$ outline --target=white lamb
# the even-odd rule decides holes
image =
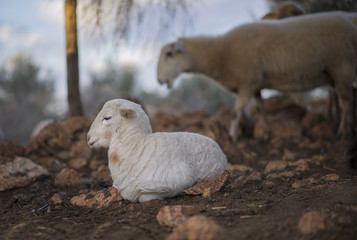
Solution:
[[[209,138],[199,134],[179,132],[173,133],[152,133],[151,125],[148,117],[140,105],[121,99],[117,99],[106,102],[94,121],[88,133],[87,138],[90,147],[101,147],[108,148],[109,167],[113,181],[113,186],[119,191],[123,198],[133,202],[142,202],[176,196],[180,194],[183,190],[191,187],[199,180],[219,177],[227,168],[227,158],[216,142]]]

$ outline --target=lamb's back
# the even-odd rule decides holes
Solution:
[[[187,164],[192,169],[193,169],[198,179],[206,179],[218,177],[227,169],[227,158],[217,143],[212,139],[202,135],[194,133],[180,132],[175,132],[171,133],[157,133],[153,134],[158,149],[165,149],[157,152],[162,156],[166,156],[165,161],[171,162],[173,165],[177,164],[177,161],[181,161]]]

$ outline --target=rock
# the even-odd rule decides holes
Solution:
[[[302,133],[302,128],[300,123],[300,119],[296,116],[295,115],[288,112],[281,112],[274,115],[268,115],[267,119],[269,127],[270,127],[272,137],[285,138],[283,139],[294,137],[301,137]],[[253,134],[255,139],[260,139],[263,137],[264,133],[263,121],[261,117],[257,122],[254,127],[254,132]]]
[[[304,107],[303,107],[299,104],[300,100],[294,99],[290,96],[286,95],[278,95],[280,96],[275,96],[265,99],[264,100],[264,109],[267,114],[276,114],[280,112],[285,111],[291,113],[300,117],[301,118],[305,115],[306,111]],[[255,115],[255,112],[258,112],[255,105],[251,110],[251,114]]]
[[[243,173],[247,172],[251,172],[255,170],[254,169],[248,166],[244,165],[236,164],[232,164],[228,163],[228,168],[230,172],[237,171],[243,172]]]
[[[301,123],[303,128],[309,131],[311,130],[311,128],[319,123],[321,118],[318,114],[309,112],[307,112],[303,118]]]
[[[326,160],[326,157],[322,155],[315,155],[311,158],[310,163],[316,165],[316,166],[320,166],[322,163],[323,162]]]
[[[288,165],[289,164],[285,161],[275,160],[277,161],[270,161],[267,165],[264,171],[265,174],[267,174],[271,172],[277,171],[281,171],[285,169]]]
[[[310,185],[317,182],[314,178],[308,178],[301,180],[297,180],[292,184],[292,188],[296,189],[309,186]]]
[[[215,179],[209,180],[199,180],[197,184],[190,188],[183,191],[184,192],[187,194],[193,195],[197,195],[202,194],[205,192],[207,195],[207,191],[209,191],[209,194],[212,194],[220,190],[223,185],[226,181],[229,175],[229,173],[228,171],[224,171],[221,176]],[[209,190],[206,189],[209,188]]]
[[[122,197],[116,189],[112,187],[105,191],[103,190],[97,191],[92,191],[87,194],[82,194],[78,196],[73,197],[70,201],[72,205],[73,204],[79,206],[93,208],[91,207],[99,208],[108,206],[112,203],[118,201],[122,201]]]
[[[285,161],[294,161],[296,157],[296,154],[293,152],[287,149],[284,149],[284,154],[282,160]]]
[[[59,194],[55,193],[52,197],[51,200],[53,203],[54,204],[61,204],[62,202],[62,200]]]
[[[300,172],[302,172],[310,170],[309,166],[307,165],[309,164],[302,164],[298,165],[295,169],[295,171]]]
[[[320,141],[322,140],[318,140],[314,142],[312,142],[307,138],[303,138],[302,141],[299,142],[299,148],[304,148],[312,150],[317,150],[322,148],[323,146],[322,142]]]
[[[94,159],[90,161],[89,168],[92,170],[97,170],[103,163],[103,162],[96,159]]]
[[[262,179],[261,174],[257,171],[253,171],[243,182],[243,183],[252,182],[258,182],[262,181]]]
[[[336,174],[328,174],[320,178],[324,181],[337,181],[339,180],[339,176]]]
[[[0,191],[3,191],[19,187],[23,187],[30,184],[39,178],[45,176],[50,175],[46,169],[27,158],[19,157],[15,157],[14,159],[8,158],[2,158],[0,169]]]
[[[73,169],[67,168],[63,168],[56,176],[55,181],[55,185],[76,185],[80,183],[80,178],[77,171]]]
[[[34,159],[41,157],[53,157],[67,161],[69,157],[82,157],[86,158],[89,154],[90,150],[88,146],[85,146],[86,140],[84,136],[88,131],[93,121],[93,118],[78,117],[74,117],[69,119],[62,122],[54,122],[48,125],[41,130],[35,137],[30,139],[30,140],[26,146],[25,151],[26,156],[30,156]]]
[[[161,226],[177,227],[180,224],[187,220],[190,216],[194,215],[195,211],[196,211],[194,207],[195,206],[193,206],[174,205],[176,206],[165,206],[160,209],[157,215],[157,220]]]
[[[342,215],[344,216],[340,216],[337,218],[337,222],[340,224],[344,225],[348,225],[352,223],[352,221],[351,217],[347,215]]]
[[[275,151],[281,152],[277,150],[279,148],[283,146],[286,141],[284,139],[277,137],[275,137],[273,136],[270,142],[273,147],[273,153],[274,151],[277,152]]]
[[[167,240],[181,240],[185,239],[194,240],[207,240],[224,239],[224,229],[221,227],[214,221],[202,215],[201,215],[191,217],[183,223],[179,225],[173,233],[168,236]]]
[[[57,168],[61,166],[57,166],[56,162],[57,160],[55,158],[51,157],[41,157],[36,159],[36,163],[37,163],[44,167],[48,170],[52,170],[59,169]],[[62,168],[66,165],[64,164],[63,164]]]
[[[73,142],[73,143],[70,148],[70,157],[88,159],[90,158],[92,153],[90,148],[87,143],[86,139],[86,135],[85,137],[81,137],[81,139],[82,140]]]
[[[234,163],[242,163],[243,158],[244,159],[240,149],[236,147],[236,143],[234,143],[229,135],[229,133],[228,129],[224,125],[219,122],[215,122],[211,121],[209,124],[209,129],[213,132],[214,136],[214,138],[221,148],[226,155],[229,162]]]
[[[79,157],[77,158],[73,158],[68,162],[68,166],[75,169],[79,169],[83,167],[87,164],[87,159]]]
[[[300,159],[294,162],[289,162],[288,165],[290,167],[296,167],[295,171],[305,171],[309,170],[308,164],[309,165],[321,166],[322,162],[326,160],[326,157],[322,155],[314,155],[314,156],[310,158]]]
[[[296,172],[294,171],[282,171],[284,172],[276,173],[271,173],[266,176],[267,179],[271,179],[284,178],[290,178],[295,176],[296,174]]]
[[[17,156],[21,156],[23,157],[25,153],[25,149],[22,146],[16,145],[10,142],[7,142],[0,144],[0,154],[1,152],[0,159],[0,164],[2,163],[1,158],[3,158],[5,157],[13,159],[14,158]]]
[[[299,229],[302,234],[313,234],[317,232],[318,230],[322,230],[326,229],[326,224],[325,222],[326,216],[316,211],[310,211],[302,216],[299,221],[298,226]]]
[[[150,121],[152,126],[153,132],[170,132],[174,130],[178,125],[178,119],[175,115],[163,112],[158,112],[158,113],[152,116],[150,116]]]
[[[321,122],[323,123],[318,124],[308,131],[308,134],[314,138],[316,139],[320,138],[325,139],[333,139],[335,136],[334,130],[332,125],[326,122]]]
[[[93,171],[91,174],[92,177],[96,179],[102,179],[108,183],[112,184],[112,179],[110,175],[110,171],[108,167],[105,165],[100,165],[100,167],[96,170],[98,171]]]

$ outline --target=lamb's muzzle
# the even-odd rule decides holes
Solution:
[[[191,133],[152,133],[150,122],[148,117],[139,104],[121,99],[117,99],[106,102],[94,121],[87,135],[88,144],[95,148],[101,147],[108,148],[109,167],[113,181],[113,186],[119,191],[123,198],[135,202],[141,202],[172,197],[181,194],[183,190],[192,186],[199,180],[219,177],[227,168],[227,158],[215,141],[202,135]]]

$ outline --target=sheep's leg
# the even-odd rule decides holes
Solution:
[[[143,193],[139,196],[138,201],[141,202],[146,202],[157,199],[163,200],[161,199],[165,198],[161,195],[163,194],[157,193]]]
[[[340,136],[344,138],[348,138],[351,137],[352,133],[352,118],[350,100],[345,98],[340,97],[340,104],[342,108],[342,112],[341,119],[338,131],[338,136]]]
[[[352,81],[355,76],[355,71],[354,67],[349,65],[346,63],[339,67],[336,71],[332,72],[332,76],[335,81],[335,87],[338,94],[342,112],[338,131],[338,135],[344,138],[348,138],[352,136],[352,104],[353,100]]]
[[[328,110],[327,115],[329,119],[331,119],[333,125],[336,130],[340,121],[339,116],[340,118],[341,112],[341,111],[339,103],[339,99],[337,94],[335,90],[331,87],[329,87],[328,92]]]
[[[251,98],[251,94],[246,93],[242,92],[243,93],[239,93],[239,95],[236,101],[234,109],[234,113],[235,115],[232,121],[231,122],[229,133],[230,136],[235,143],[237,140],[239,128],[239,123],[243,113],[245,107],[249,102]]]
[[[255,98],[258,109],[262,117],[263,121],[263,136],[262,136],[264,140],[268,140],[269,138],[270,133],[270,129],[269,127],[266,113],[264,109],[264,105],[263,100],[261,96],[261,92],[259,91],[257,91],[254,96]]]

